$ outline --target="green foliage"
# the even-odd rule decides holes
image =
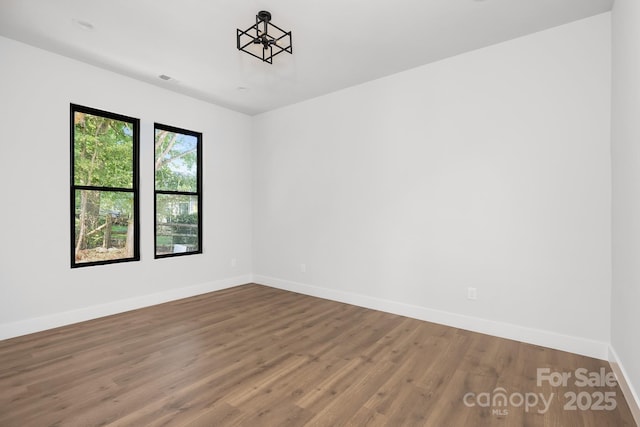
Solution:
[[[174,216],[170,221],[176,223],[181,224],[197,224],[198,220],[198,216],[197,212],[192,214],[183,214]]]
[[[157,129],[155,140],[155,172],[156,188],[160,190],[165,190],[195,192],[197,191],[197,138],[189,135],[185,135]]]
[[[171,246],[172,244],[172,236],[170,235],[157,235],[156,238],[156,245],[161,246]]]
[[[75,185],[106,186],[110,187],[133,188],[133,149],[132,124],[103,117],[76,112],[75,117],[74,139]]]

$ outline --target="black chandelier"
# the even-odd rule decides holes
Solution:
[[[269,64],[273,64],[273,57],[283,52],[287,52],[292,54],[292,40],[291,31],[286,31],[271,23],[271,13],[267,11],[260,11],[256,16],[256,23],[244,31],[237,29],[237,48]]]

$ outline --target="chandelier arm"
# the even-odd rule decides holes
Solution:
[[[256,16],[256,23],[244,31],[237,29],[237,49],[272,65],[273,61],[273,57],[284,51],[292,55],[292,36],[291,31],[286,31],[276,25],[271,23],[271,13],[267,11],[260,11]],[[255,52],[255,48],[250,48],[250,45],[262,44],[261,53]],[[284,47],[278,43],[288,38],[288,46]],[[277,32],[282,34],[275,37],[269,33],[269,30]],[[260,22],[263,22],[264,33],[260,32]],[[248,42],[244,43],[242,39],[244,37],[250,38]],[[255,36],[251,35],[255,32]]]

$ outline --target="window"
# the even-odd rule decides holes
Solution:
[[[202,134],[156,123],[155,129],[155,257],[159,258],[172,256],[202,253],[202,237],[201,148]]]
[[[121,115],[82,106],[71,104],[71,239],[71,267],[77,267],[139,260],[138,152],[139,148],[139,120]]]

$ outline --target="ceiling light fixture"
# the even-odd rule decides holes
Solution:
[[[271,13],[267,11],[260,11],[256,16],[256,23],[244,31],[237,29],[237,48],[269,64],[273,64],[273,57],[283,52],[287,52],[292,54],[292,40],[291,31],[286,31],[271,23]]]

